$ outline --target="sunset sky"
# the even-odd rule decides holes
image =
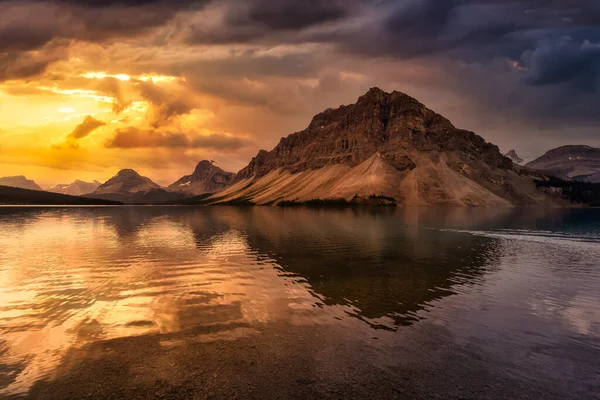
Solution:
[[[105,181],[121,168],[132,168],[163,185],[191,172],[198,160],[211,159],[224,169],[236,172],[261,148],[271,150],[282,136],[306,128],[312,116],[326,108],[352,103],[371,86],[408,93],[463,128],[473,130],[505,151],[515,148],[521,157],[532,159],[550,148],[565,144],[600,144],[600,1],[592,0],[173,0],[0,0],[0,176],[24,175],[42,185],[66,184],[76,179]]]

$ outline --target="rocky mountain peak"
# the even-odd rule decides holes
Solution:
[[[134,177],[141,177],[141,175],[134,170],[132,169],[122,169],[117,173],[115,177],[121,178]]]
[[[122,169],[114,177],[98,187],[98,189],[93,193],[133,193],[152,190],[153,189],[158,189],[161,187],[148,178],[143,176],[131,169]]]
[[[504,154],[504,156],[509,158],[512,162],[516,164],[520,164],[524,162],[524,160],[518,156],[518,155],[514,149]]]
[[[196,178],[203,179],[210,174],[211,171],[216,170],[221,170],[220,168],[215,166],[212,161],[207,160],[203,160],[198,163],[192,175]]]
[[[366,103],[381,103],[386,101],[389,97],[389,93],[388,93],[377,87],[374,87],[369,89],[366,93],[358,98],[357,104]]]
[[[183,192],[196,195],[215,192],[230,184],[233,178],[234,174],[223,170],[215,165],[213,161],[203,160],[198,163],[193,173],[183,177],[168,187],[171,191]]]

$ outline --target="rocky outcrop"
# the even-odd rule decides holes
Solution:
[[[569,145],[553,149],[544,154],[544,155],[529,163],[526,166],[563,179],[593,182],[600,182],[600,148],[598,148],[582,145]]]
[[[97,181],[90,182],[86,182],[79,180],[75,180],[72,184],[60,184],[47,190],[50,192],[77,196],[91,193],[98,189],[101,184]]]
[[[234,173],[227,172],[214,165],[212,161],[204,160],[199,162],[192,174],[183,177],[168,187],[169,190],[189,194],[195,196],[207,193],[214,193],[230,185],[235,175]]]
[[[35,190],[41,191],[43,189],[32,180],[28,179],[24,176],[13,176],[11,177],[6,177],[0,178],[0,185],[18,188],[24,189]]]
[[[356,197],[383,196],[393,198],[400,205],[503,206],[540,204],[555,205],[556,201],[536,188],[530,172],[516,165],[501,154],[497,146],[489,143],[475,133],[455,128],[449,120],[429,109],[413,98],[400,92],[388,93],[373,87],[354,104],[327,110],[315,116],[306,129],[281,139],[278,145],[270,151],[261,150],[246,167],[236,174],[231,186],[210,197],[206,202],[223,203],[276,204],[280,202],[304,202],[317,199],[344,199],[348,201]]]
[[[515,164],[521,165],[524,161],[524,159],[520,158],[516,152],[515,150],[510,150],[510,151],[504,154],[504,156],[510,159]]]

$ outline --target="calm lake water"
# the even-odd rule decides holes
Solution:
[[[7,208],[0,208],[0,397],[65,398],[447,398],[600,399],[600,210],[439,209],[329,210],[217,207]]]

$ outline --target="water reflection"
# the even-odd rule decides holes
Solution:
[[[273,325],[283,323],[315,329],[320,326],[351,328],[354,340],[383,330],[392,333],[428,318],[446,326],[454,339],[469,341],[479,329],[478,337],[496,338],[507,326],[524,346],[540,343],[519,329],[523,319],[536,332],[562,321],[564,333],[596,338],[600,328],[600,319],[594,307],[599,297],[591,295],[598,286],[597,239],[600,233],[599,213],[593,210],[545,211],[499,209],[489,210],[456,209],[450,210],[320,210],[261,208],[103,207],[93,208],[0,208],[0,395],[26,393],[34,383],[52,379],[70,369],[65,366],[66,354],[100,341],[154,335],[179,341],[212,335],[220,340],[256,335]],[[494,318],[506,311],[515,321],[472,323],[477,317],[457,317],[455,310],[476,312],[470,301],[498,310],[476,314]],[[564,241],[547,246],[548,237],[559,233]],[[531,280],[538,281],[543,289],[531,292]],[[280,332],[285,336],[299,334],[295,330]],[[524,301],[513,306],[512,296]],[[544,229],[555,233],[539,236]],[[572,238],[587,238],[583,244]],[[390,347],[397,339],[390,335]],[[503,358],[501,348],[495,358]],[[467,334],[461,326],[470,326]]]
[[[451,235],[438,230],[420,229],[416,226],[407,226],[404,219],[390,219],[388,213],[379,214],[364,210],[330,211],[323,213],[308,210],[290,210],[274,213],[266,209],[257,209],[247,223],[249,245],[261,254],[267,254],[276,260],[283,274],[290,277],[296,276],[307,281],[315,295],[328,305],[349,305],[348,312],[375,327],[389,329],[418,320],[418,312],[434,300],[454,293],[453,285],[466,283],[475,284],[486,270],[492,270],[497,263],[500,246],[499,241],[484,237]]]

